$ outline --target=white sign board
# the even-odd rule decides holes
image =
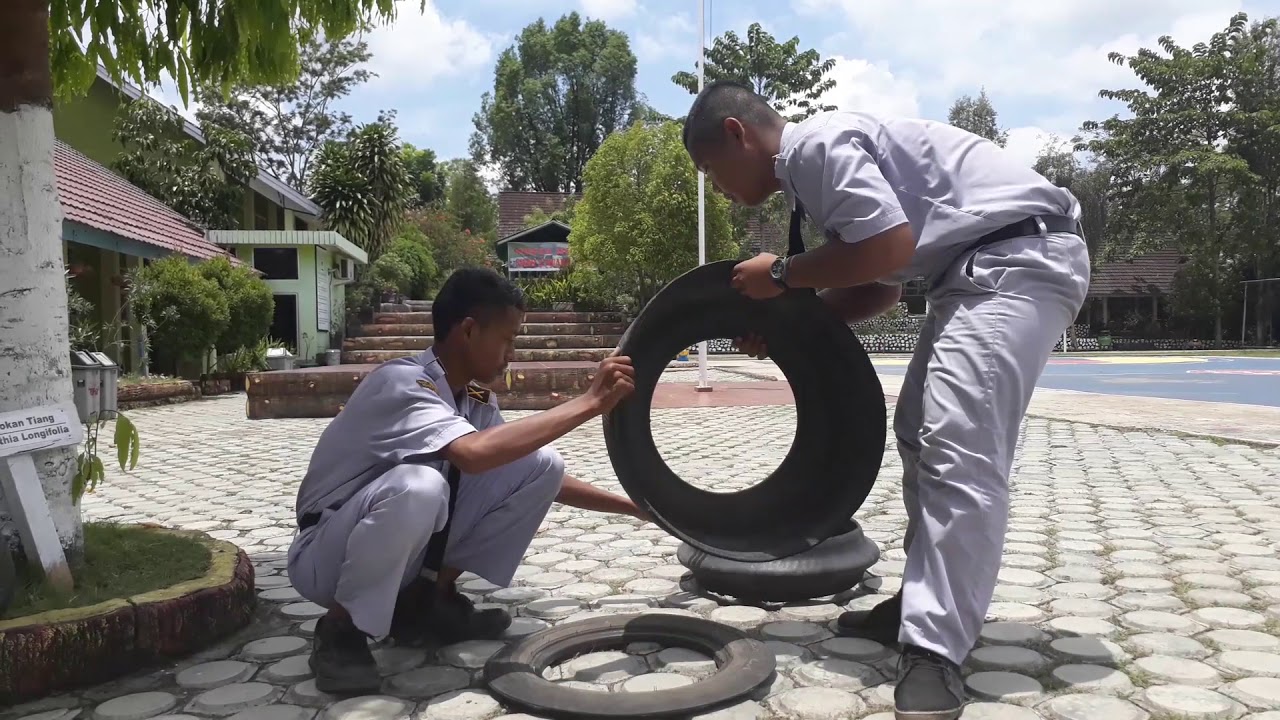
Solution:
[[[73,406],[47,406],[28,410],[0,413],[0,458],[42,450],[79,444],[83,438],[83,428],[79,421],[77,412]]]
[[[331,262],[329,254],[317,249],[316,276],[317,331],[324,332],[330,332],[331,314],[331,287],[332,281]]]

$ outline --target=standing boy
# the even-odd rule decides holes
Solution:
[[[898,302],[901,283],[919,275],[929,279],[929,311],[897,401],[894,429],[904,468],[904,501],[909,515],[902,591],[869,612],[846,613],[839,620],[842,632],[902,645],[894,712],[899,719],[955,720],[963,710],[964,692],[959,667],[975,643],[996,585],[1008,515],[1008,481],[1020,425],[1034,388],[1056,341],[1079,313],[1091,275],[1076,199],[985,139],[946,124],[852,112],[821,113],[798,123],[787,122],[759,96],[735,84],[713,83],[697,96],[685,122],[684,143],[696,166],[733,200],[754,207],[779,190],[823,229],[829,242],[813,250],[784,259],[763,253],[736,266],[733,285],[752,298],[769,298],[789,288],[818,288],[830,307],[850,324],[880,314]],[[768,351],[758,337],[739,339],[743,351],[762,357]]]
[[[460,573],[468,570],[496,585],[507,586],[553,501],[597,511],[645,517],[629,499],[600,490],[564,474],[563,458],[548,444],[590,419],[608,412],[635,389],[629,358],[610,356],[600,366],[587,393],[553,409],[505,424],[491,392],[477,384],[496,381],[511,361],[526,307],[520,290],[493,270],[459,269],[447,279],[433,303],[434,343],[420,356],[386,362],[365,378],[320,438],[299,489],[296,507],[300,531],[290,548],[288,570],[293,585],[303,597],[329,609],[317,624],[311,662],[319,691],[337,694],[376,693],[382,681],[366,640],[387,635],[410,644],[429,634],[445,642],[498,637],[510,624],[510,615],[499,609],[478,611],[454,586]]]

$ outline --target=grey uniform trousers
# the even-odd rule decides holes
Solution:
[[[443,474],[426,465],[401,464],[391,469],[361,489],[337,510],[325,510],[319,522],[296,536],[290,549],[288,569],[294,588],[305,598],[326,608],[338,603],[349,612],[357,628],[375,638],[389,633],[398,593],[421,573],[429,540],[447,522],[449,489]],[[548,447],[505,466],[477,475],[462,474],[443,562],[444,566],[471,572],[498,586],[508,585],[563,483],[564,463],[558,452]]]
[[[1078,315],[1091,277],[1085,241],[1074,234],[1053,234],[1007,239],[962,256],[937,279],[929,294],[930,308],[897,401],[893,426],[904,469],[903,491],[908,517],[900,641],[932,650],[957,663],[962,663],[976,642],[994,591],[1001,562],[1009,508],[1009,477],[1021,424],[1033,391],[1057,340]]]

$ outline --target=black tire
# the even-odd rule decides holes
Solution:
[[[3,537],[0,537],[0,618],[7,612],[16,594],[18,583],[17,574],[12,551],[8,544]]]
[[[848,521],[851,527],[804,552],[783,559],[757,563],[743,562],[717,557],[682,543],[677,552],[677,560],[691,571],[701,588],[711,592],[747,601],[772,602],[795,602],[837,594],[849,590],[863,580],[867,570],[879,560],[880,548],[865,535],[857,522]]]
[[[808,550],[835,533],[862,506],[877,477],[883,456],[887,429],[886,404],[881,384],[867,353],[849,328],[811,291],[791,291],[767,301],[750,300],[730,286],[733,260],[702,265],[671,282],[645,307],[620,340],[620,353],[632,358],[637,391],[604,419],[604,435],[611,462],[626,493],[667,532],[706,553],[744,562],[773,561]],[[780,466],[762,482],[736,493],[712,493],[687,484],[666,465],[654,443],[649,421],[653,390],[668,363],[681,350],[703,340],[738,337],[752,331],[762,336],[792,389],[797,417],[796,438]]]
[[[653,718],[682,717],[718,709],[737,701],[772,679],[776,668],[775,656],[764,644],[731,627],[701,618],[656,613],[617,615],[564,624],[540,631],[500,650],[485,664],[484,677],[490,691],[504,702],[523,711],[554,718]],[[544,680],[542,671],[574,656],[596,651],[621,648],[632,642],[654,642],[669,647],[683,647],[714,657],[718,668],[714,675],[684,687],[646,692],[617,693],[575,689]]]

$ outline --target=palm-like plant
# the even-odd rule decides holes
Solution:
[[[364,249],[373,261],[383,253],[399,228],[414,191],[410,175],[405,165],[396,129],[387,117],[381,117],[376,121],[356,128],[345,141],[329,141],[318,151],[309,184],[313,200],[321,207],[326,225]]]

